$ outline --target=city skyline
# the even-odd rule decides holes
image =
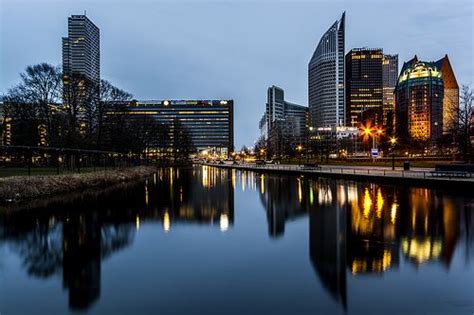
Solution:
[[[181,4],[157,3],[149,2],[150,13],[111,1],[93,5],[89,2],[67,4],[59,1],[37,4],[22,1],[16,2],[6,0],[0,6],[2,39],[0,45],[2,75],[0,79],[0,93],[4,93],[19,80],[18,74],[27,65],[44,61],[59,65],[61,61],[61,39],[66,33],[67,16],[81,14],[87,9],[87,15],[101,30],[101,75],[133,94],[135,99],[231,99],[235,100],[235,145],[237,150],[242,144],[252,144],[258,135],[258,122],[265,103],[265,88],[273,84],[280,86],[286,91],[289,99],[301,104],[307,104],[307,63],[320,37],[342,11],[346,11],[346,52],[355,47],[380,47],[391,54],[398,54],[400,65],[416,54],[431,62],[448,53],[459,83],[472,85],[472,41],[464,40],[472,37],[472,3],[461,1],[451,4],[449,13],[442,10],[447,1],[437,1],[426,8],[426,3],[414,4],[414,12],[418,6],[424,10],[417,13],[405,12],[403,3],[384,5],[385,12],[404,14],[392,22],[386,20],[387,15],[375,16],[378,7],[375,3],[371,20],[364,18],[364,10],[348,3],[341,2],[333,5],[324,1],[316,4],[302,3],[278,3],[269,9],[277,16],[287,16],[292,22],[278,24],[273,21],[259,23],[263,10],[268,9],[264,2],[213,4],[204,2]],[[129,11],[134,23],[118,23],[111,18],[116,13]],[[363,32],[373,28],[377,21],[384,22],[384,30],[388,36]],[[29,22],[27,28],[15,23],[20,15]],[[25,13],[21,9],[26,3],[33,9]],[[309,20],[311,13],[318,12],[318,18]],[[173,25],[173,18],[181,17],[180,22]],[[277,35],[280,39],[280,43],[271,43]],[[245,23],[237,23],[244,16],[248,17]],[[41,49],[30,49],[39,42]],[[205,17],[218,16],[214,22]],[[277,34],[267,32],[274,28]]]

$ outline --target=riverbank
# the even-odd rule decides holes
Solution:
[[[52,196],[79,191],[87,189],[101,189],[121,183],[130,181],[149,176],[156,171],[156,167],[148,166],[135,167],[111,170],[90,173],[72,174],[52,176],[15,176],[0,179],[0,202],[15,202],[50,196]]]
[[[206,163],[202,164],[212,167],[245,170],[261,173],[270,173],[292,175],[302,175],[307,176],[369,181],[391,184],[421,186],[419,187],[439,188],[467,192],[472,192],[474,189],[474,178],[438,177],[432,176],[430,168],[422,168],[406,171],[399,169],[393,170],[388,167],[339,166],[329,165],[321,165],[319,169],[306,168],[300,165],[266,164],[268,165],[242,164],[211,164]]]

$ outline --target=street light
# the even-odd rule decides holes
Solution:
[[[395,155],[394,149],[397,142],[397,138],[394,136],[392,136],[389,141],[390,141],[390,143],[392,147],[392,170],[395,170],[395,157],[394,153]]]
[[[303,148],[302,145],[298,145],[296,148],[296,149],[299,153],[299,158],[301,164],[301,157],[302,159],[301,152]]]

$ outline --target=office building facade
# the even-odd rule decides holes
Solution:
[[[78,88],[77,86],[70,85],[79,85],[79,91],[83,96],[94,94],[98,97],[98,88],[100,81],[100,32],[98,27],[85,15],[73,15],[68,18],[68,36],[62,38],[62,59],[63,73],[64,95],[71,95],[71,88]]]
[[[344,66],[345,44],[345,12],[339,20],[338,20],[323,34],[313,55],[308,65],[308,96],[310,112],[311,126],[316,128],[333,126],[344,125],[346,120],[345,107],[345,102],[344,79],[345,73]]]
[[[353,127],[357,127],[361,125],[382,125],[383,92],[383,72],[382,68],[383,54],[382,49],[356,48],[349,51],[346,56],[346,125]]]
[[[133,101],[127,106],[107,112],[107,115],[124,115],[138,123],[146,121],[145,117],[150,117],[163,126],[171,134],[175,128],[184,128],[189,136],[192,145],[197,153],[205,151],[222,157],[226,157],[233,151],[234,147],[233,136],[234,136],[233,125],[233,100],[152,100],[148,101]],[[150,151],[154,151],[161,152],[169,150],[173,150],[174,145],[172,135],[169,140],[163,148],[159,143],[151,144]]]
[[[435,144],[436,140],[442,135],[443,115],[443,102],[444,92],[442,74],[436,63],[418,61],[417,56],[403,65],[396,88],[395,95],[396,109],[395,124],[396,132],[399,138],[406,140],[410,139],[415,141],[424,142]]]
[[[387,132],[391,133],[393,129],[394,110],[395,102],[395,98],[394,94],[398,76],[398,55],[392,55],[384,54],[383,59],[382,65],[383,77],[383,124]]]
[[[266,110],[259,122],[259,126],[261,138],[268,139],[270,131],[276,122],[291,121],[295,129],[293,132],[296,137],[304,137],[305,134],[308,127],[309,119],[309,111],[308,107],[286,101],[284,97],[284,90],[281,88],[273,85],[267,89],[267,97]]]

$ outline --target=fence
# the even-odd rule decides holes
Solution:
[[[417,178],[421,179],[434,178],[431,170],[391,170],[383,168],[357,167],[341,167],[325,166],[315,167],[300,165],[265,164],[260,165],[247,163],[241,163],[237,165],[221,164],[215,166],[223,167],[238,168],[248,170],[274,170],[291,171],[305,173],[339,174],[354,175],[367,175],[372,176]],[[456,176],[448,176],[442,178],[455,179],[460,179]],[[469,173],[467,178],[472,179],[472,173]]]

